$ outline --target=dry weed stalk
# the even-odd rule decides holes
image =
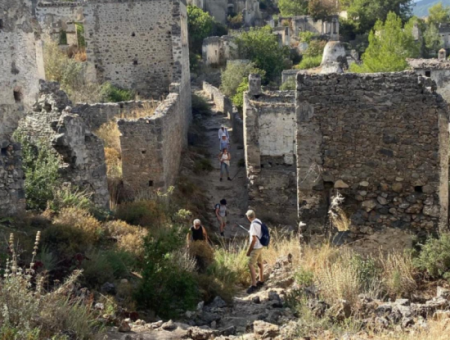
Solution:
[[[411,255],[406,253],[397,252],[393,252],[384,257],[380,252],[380,259],[383,269],[384,282],[383,282],[388,294],[397,297],[404,295],[409,295],[417,289],[417,285],[414,279],[414,267]]]
[[[345,212],[341,207],[341,206],[345,199],[338,191],[335,196],[333,196],[331,201],[330,206],[328,213],[331,223],[340,231],[345,231],[349,230],[350,225],[350,221]]]

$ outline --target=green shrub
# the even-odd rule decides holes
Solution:
[[[176,309],[192,309],[198,301],[199,294],[197,284],[192,273],[179,266],[177,260],[178,256],[177,251],[183,243],[185,236],[182,229],[177,227],[167,227],[156,232],[151,235],[147,236],[144,242],[144,262],[142,274],[142,280],[135,297],[139,306],[145,308],[150,308],[155,311],[158,315],[165,317],[171,317],[176,316]]]
[[[307,69],[314,68],[320,66],[322,60],[322,56],[319,56],[315,57],[303,57],[302,61],[295,67],[298,69]]]
[[[229,15],[227,19],[229,26],[234,29],[238,29],[238,28],[242,27],[243,23],[243,17],[242,13],[240,13],[238,14],[233,16]]]
[[[92,246],[85,236],[85,232],[82,230],[72,226],[62,225],[53,225],[42,231],[42,243],[57,259],[72,258],[75,254],[87,252]]]
[[[158,227],[169,221],[170,217],[165,205],[163,203],[156,200],[139,200],[141,201],[128,202],[118,205],[115,214],[116,218],[126,222],[132,225],[146,227]]]
[[[194,94],[192,96],[192,114],[195,115],[200,115],[203,117],[207,117],[211,115],[211,108],[206,99],[198,95]]]
[[[47,208],[54,212],[58,212],[64,208],[70,208],[72,207],[85,210],[89,210],[93,209],[93,203],[91,200],[92,195],[84,191],[74,188],[70,185],[62,188],[57,188],[53,193],[53,199],[50,201],[48,201]]]
[[[200,158],[202,159],[197,159],[194,163],[193,171],[197,174],[204,172],[209,172],[213,170],[214,169],[212,165],[211,160],[207,158]]]
[[[354,254],[351,260],[352,265],[356,268],[356,270],[361,286],[364,291],[367,291],[374,287],[374,283],[378,280],[381,273],[381,269],[373,258],[364,258],[358,254]]]
[[[414,263],[416,267],[427,272],[431,277],[436,278],[442,277],[449,272],[450,268],[450,233],[442,233],[439,238],[429,238],[422,247],[421,251],[416,259],[414,259]]]
[[[304,42],[309,44],[317,35],[315,33],[308,31],[303,31],[299,33],[299,37],[301,42]]]
[[[45,141],[40,141],[33,146],[22,132],[18,131],[13,137],[22,144],[22,164],[25,175],[25,196],[28,209],[37,210],[45,210],[48,201],[53,199],[53,191],[59,181],[60,177],[58,170],[60,165],[60,161],[53,151]]]
[[[99,250],[101,251],[91,252],[87,254],[88,260],[83,262],[83,277],[84,281],[89,287],[98,288],[106,282],[113,282],[114,280],[127,277],[132,270],[136,267],[136,259],[134,255],[125,251],[115,250]]]
[[[239,109],[242,110],[243,106],[243,96],[244,92],[248,91],[249,83],[248,78],[243,78],[242,82],[239,85],[234,96],[233,95],[232,100],[233,104]]]
[[[302,286],[303,287],[307,287],[312,285],[314,281],[314,273],[301,267],[295,274],[295,279],[298,285]]]
[[[75,25],[77,34],[77,37],[78,47],[83,49],[86,47],[85,34],[84,25],[80,23],[76,23]]]
[[[280,90],[295,90],[296,88],[295,77],[290,77],[280,86]]]
[[[236,93],[237,89],[243,80],[244,78],[248,78],[249,74],[254,73],[260,74],[261,78],[264,79],[265,75],[265,71],[256,68],[254,63],[228,63],[225,69],[221,74],[221,89],[225,95],[229,97],[233,97]]]
[[[110,102],[116,102],[129,101],[134,100],[135,95],[134,91],[130,90],[122,89],[111,84],[111,83],[107,82],[102,85],[101,93],[105,101]]]
[[[324,49],[326,45],[326,41],[320,40],[311,40],[306,51],[302,54],[306,57],[322,57]]]

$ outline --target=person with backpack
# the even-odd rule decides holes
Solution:
[[[226,226],[227,220],[227,203],[226,199],[222,199],[219,204],[215,204],[215,213],[218,220],[220,224],[220,234],[223,238],[224,234],[224,230]]]
[[[250,236],[250,243],[247,255],[250,259],[248,264],[250,270],[252,285],[248,288],[247,293],[250,294],[254,293],[257,289],[262,287],[264,284],[263,263],[262,256],[262,250],[264,246],[268,246],[270,241],[270,237],[268,227],[258,219],[257,220],[256,215],[253,210],[249,210],[246,214],[247,218],[251,223],[249,232]],[[260,280],[256,281],[256,272],[255,268],[256,264],[259,268],[259,279]]]

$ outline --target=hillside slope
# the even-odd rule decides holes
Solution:
[[[450,6],[450,0],[422,0],[416,2],[413,8],[413,14],[419,17],[426,17],[428,14],[428,9],[436,4],[440,2],[442,2],[444,6]]]

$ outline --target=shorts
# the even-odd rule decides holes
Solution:
[[[262,248],[258,248],[260,249],[253,249],[250,254],[250,258],[249,263],[251,265],[262,264]]]
[[[218,218],[219,222],[226,224],[227,222],[227,217],[225,216],[223,217],[221,216]]]

